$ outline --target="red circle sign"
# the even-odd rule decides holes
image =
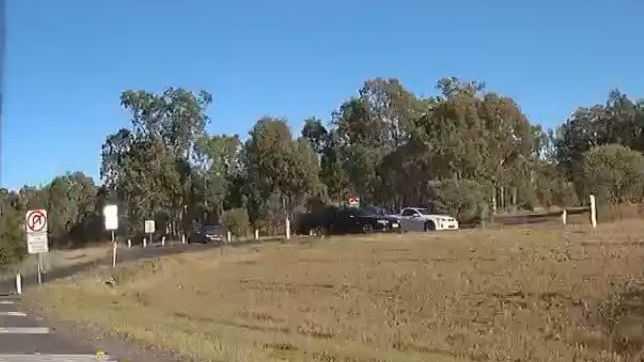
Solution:
[[[41,232],[45,230],[47,225],[47,217],[42,210],[34,210],[28,215],[27,220],[27,227],[29,232]]]

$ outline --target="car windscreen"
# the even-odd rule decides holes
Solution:
[[[341,217],[362,216],[370,216],[371,214],[364,210],[356,208],[349,208],[351,209],[346,209],[340,212]]]
[[[385,214],[384,210],[376,207],[366,207],[360,210],[365,214],[360,216],[371,215],[383,215]]]
[[[220,225],[206,225],[208,226],[204,226],[202,230],[205,233],[213,233],[220,232],[222,228],[221,227]]]

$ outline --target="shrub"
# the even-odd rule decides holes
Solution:
[[[592,148],[584,154],[583,169],[583,177],[579,180],[580,186],[586,195],[593,194],[597,196],[600,202],[607,202],[611,204],[616,204],[626,202],[637,202],[641,201],[644,188],[644,157],[641,153],[620,145],[605,145]]]
[[[2,210],[2,205],[0,204],[0,234],[0,267],[6,266],[20,261],[26,254],[25,235],[21,224],[22,220],[22,213],[12,208],[6,207]]]
[[[249,217],[246,209],[240,208],[225,211],[222,216],[222,221],[227,230],[231,232],[234,236],[243,236],[248,235],[250,228]]]
[[[436,212],[443,212],[455,217],[462,223],[466,223],[485,222],[489,217],[489,210],[488,197],[490,193],[488,187],[472,180],[458,180],[450,179],[441,182],[433,186],[433,193],[435,198],[434,207]]]

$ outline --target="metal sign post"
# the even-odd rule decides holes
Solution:
[[[115,239],[115,234],[113,230],[112,229],[111,235],[112,235],[113,253],[113,261],[112,265],[114,269],[116,267],[117,253],[117,243]]]
[[[41,255],[39,252],[37,255],[37,281],[39,285],[42,284],[42,272],[41,259]]]

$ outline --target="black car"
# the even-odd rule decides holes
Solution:
[[[391,231],[400,229],[398,221],[383,215],[378,215],[361,208],[346,208],[338,210],[333,221],[332,229],[333,233],[368,233],[376,231]]]
[[[226,231],[223,225],[217,224],[211,225],[204,225],[200,228],[192,232],[192,233],[188,239],[188,242],[193,243],[205,243],[214,242],[219,243],[225,241],[225,235]]]

